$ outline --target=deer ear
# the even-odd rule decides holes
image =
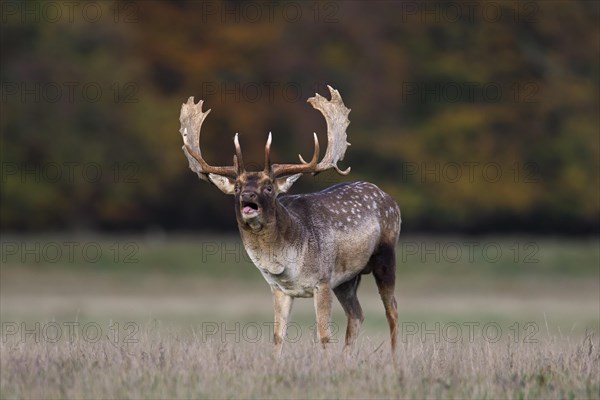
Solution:
[[[288,191],[296,180],[298,180],[302,175],[302,173],[298,173],[300,174],[296,174],[276,179],[275,182],[277,189],[278,193],[284,193]]]
[[[209,176],[210,181],[218,187],[223,193],[232,195],[234,194],[235,182],[227,177],[210,173]]]

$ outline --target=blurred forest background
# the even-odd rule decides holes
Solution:
[[[106,398],[245,397],[277,397],[294,386],[320,397],[403,397],[594,398],[598,391],[600,181],[600,2],[596,1],[174,1],[1,1],[0,9],[0,398]],[[402,345],[400,375],[390,375],[391,385],[367,372],[378,371],[388,349],[388,327],[374,279],[363,279],[359,295],[366,317],[358,347],[362,372],[321,369],[295,342],[283,346],[293,357],[292,376],[264,368],[268,335],[258,344],[221,336],[204,346],[204,324],[219,324],[222,332],[240,324],[267,324],[273,321],[271,296],[262,276],[256,272],[237,234],[232,198],[195,176],[181,150],[179,107],[192,95],[212,111],[203,125],[201,146],[205,160],[215,165],[232,163],[234,133],[239,132],[247,168],[262,169],[264,145],[269,131],[273,132],[272,161],[290,162],[312,155],[312,131],[326,144],[325,119],[305,101],[316,92],[328,97],[327,84],[339,90],[350,112],[349,147],[340,168],[353,167],[347,178],[330,172],[301,178],[290,192],[316,191],[346,180],[370,180],[392,195],[402,208],[403,230],[397,249],[397,299],[403,334],[416,325],[421,333]],[[46,334],[47,328],[77,325],[78,338],[89,322],[103,331],[102,342],[69,341],[66,329],[59,345]],[[295,301],[293,317],[310,343],[314,316],[313,301]],[[333,320],[341,350],[346,317],[340,305],[334,300]],[[439,327],[463,327],[464,342],[431,335]],[[123,360],[129,325],[139,330],[130,360]],[[478,348],[467,342],[467,328],[477,325]],[[497,326],[499,334],[493,341],[481,334],[488,325]]]
[[[1,229],[6,232],[66,231],[235,230],[232,200],[191,173],[181,149],[178,118],[181,104],[191,95],[213,110],[203,126],[202,153],[211,164],[231,163],[233,134],[239,132],[246,162],[262,169],[262,150],[269,130],[274,133],[273,160],[289,163],[312,153],[311,133],[315,130],[325,143],[325,121],[305,100],[316,92],[327,95],[326,84],[338,88],[351,112],[348,134],[351,144],[341,167],[352,166],[349,178],[329,173],[301,179],[292,192],[319,190],[346,179],[372,181],[391,194],[402,207],[405,230],[426,232],[588,234],[599,233],[600,208],[599,81],[600,5],[596,1],[492,2],[248,2],[220,1],[65,2],[3,1],[1,37]]]

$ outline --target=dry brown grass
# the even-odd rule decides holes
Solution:
[[[538,343],[515,343],[508,339],[493,344],[484,340],[454,344],[446,342],[424,341],[414,338],[402,345],[395,365],[391,362],[387,343],[381,346],[382,338],[362,338],[351,355],[343,355],[338,344],[326,351],[306,340],[286,346],[282,359],[276,361],[271,356],[271,346],[266,339],[258,343],[212,340],[206,341],[196,336],[182,336],[173,331],[146,327],[137,337],[138,343],[116,344],[106,336],[94,344],[79,337],[72,341],[62,340],[57,343],[23,341],[9,337],[0,346],[1,351],[0,366],[2,371],[0,385],[2,398],[252,398],[573,398],[598,398],[600,394],[599,357],[598,343],[590,336],[578,342],[546,338]]]
[[[358,293],[367,319],[352,355],[341,354],[345,320],[340,306],[335,302],[334,311],[338,342],[325,352],[313,344],[310,330],[315,318],[311,299],[297,300],[291,319],[303,330],[299,342],[285,344],[282,360],[272,360],[269,325],[273,317],[269,290],[252,265],[216,262],[199,263],[195,241],[176,241],[141,251],[139,264],[22,264],[16,256],[1,265],[0,294],[0,398],[337,398],[600,398],[599,312],[600,314],[597,243],[540,244],[540,264],[523,265],[474,263],[463,265],[408,262],[399,264],[397,294],[401,326],[400,347],[395,364],[391,362],[385,316],[372,277],[365,277]],[[261,328],[261,340],[254,343],[241,331],[252,324]],[[501,327],[502,333],[494,340],[481,332],[485,323]],[[94,329],[84,334],[86,323],[101,327],[102,336],[93,341]],[[443,334],[454,336],[456,326],[461,327],[462,339],[455,343]],[[472,341],[468,333],[468,324],[478,323]],[[68,335],[68,323],[78,323],[73,336]],[[61,337],[53,343],[55,325],[61,328]],[[221,331],[211,336],[206,328],[217,325]],[[223,336],[223,327],[235,331]],[[420,332],[407,334],[415,326]]]

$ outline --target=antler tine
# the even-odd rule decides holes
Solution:
[[[243,173],[245,171],[242,154],[241,148],[239,143],[238,134],[237,132],[234,138],[234,143],[236,154],[236,161],[237,161],[234,166],[235,166],[238,173],[239,174]]]
[[[264,172],[266,173],[270,173],[271,169],[270,156],[270,149],[272,141],[272,134],[270,131],[269,134],[265,147],[265,163]]]
[[[348,116],[351,110],[345,106],[339,92],[328,85],[331,96],[331,101],[318,94],[307,100],[313,107],[321,112],[326,120],[327,128],[328,144],[327,149],[322,161],[317,166],[314,174],[330,169],[335,169],[340,175],[347,175],[351,169],[350,167],[343,171],[337,166],[338,161],[343,160],[347,148],[350,144],[347,140],[346,130],[350,122]]]
[[[180,120],[181,126],[180,131],[184,143],[183,147],[184,153],[188,159],[190,169],[198,174],[201,179],[209,181],[208,174],[213,174],[230,177],[235,179],[238,174],[238,170],[235,166],[226,166],[222,167],[212,166],[205,162],[201,154],[200,143],[200,134],[202,125],[206,117],[211,110],[204,112],[202,110],[203,101],[201,99],[196,105],[194,102],[194,97],[190,96],[187,103],[182,104],[180,115]]]
[[[314,133],[314,150],[312,158],[309,163],[299,164],[273,164],[271,167],[271,173],[274,178],[286,175],[291,175],[301,173],[309,173],[314,172],[317,167],[318,158],[319,158],[320,147],[318,139],[316,133]],[[300,156],[301,160],[303,158]]]

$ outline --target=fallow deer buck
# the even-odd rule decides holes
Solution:
[[[235,152],[232,166],[211,166],[203,159],[200,147],[200,133],[202,124],[210,111],[202,112],[203,100],[195,105],[193,96],[182,107],[180,117],[184,153],[189,161],[189,166],[202,179],[212,183],[225,193],[235,195],[235,212],[242,241],[248,254],[271,288],[274,305],[274,332],[275,354],[280,354],[293,299],[299,297],[314,297],[318,338],[324,346],[330,339],[330,322],[333,293],[337,297],[347,316],[345,349],[355,341],[364,316],[356,294],[362,274],[373,273],[385,310],[390,331],[392,352],[396,351],[397,333],[397,307],[394,294],[395,282],[395,249],[399,234],[401,221],[399,207],[390,196],[371,183],[362,182],[342,183],[316,193],[282,196],[302,174],[315,174],[332,169],[345,176],[351,168],[341,171],[336,163],[343,158],[348,145],[346,132],[349,110],[344,104],[338,91],[330,87],[331,101],[317,94],[307,101],[324,115],[327,126],[328,146],[323,159],[319,162],[319,140],[314,133],[314,152],[310,162],[305,162],[300,155],[301,164],[270,164],[271,133],[268,138],[265,149],[265,166],[263,171],[251,172],[245,170],[237,133],[234,138]]]

